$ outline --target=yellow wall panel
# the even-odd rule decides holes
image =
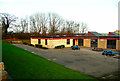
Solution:
[[[116,43],[116,49],[119,50],[120,50],[120,40],[117,40]]]
[[[78,45],[78,39],[75,40],[75,45]]]
[[[107,47],[107,39],[98,39],[98,48],[102,48],[106,49]]]
[[[91,39],[84,39],[84,46],[87,47],[91,47]]]

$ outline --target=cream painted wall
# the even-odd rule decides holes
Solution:
[[[65,40],[65,47],[69,47],[73,46],[73,39],[70,39],[70,44],[67,44],[67,39],[63,39]]]
[[[44,47],[51,48],[51,44],[50,41],[52,40],[47,39],[47,45],[45,45],[45,39],[41,39],[41,45]]]
[[[42,47],[46,47],[50,48],[50,41],[51,40],[47,39],[47,45],[45,45],[45,39],[41,39],[41,44],[40,45],[44,46]],[[38,39],[31,39],[31,44],[36,45],[34,44],[38,44]]]
[[[55,48],[55,46],[64,45],[65,43],[66,42],[62,39],[58,39],[56,40],[50,40],[49,44],[50,42],[50,47],[53,48]]]
[[[78,45],[78,39],[75,40],[75,45]]]
[[[34,44],[38,44],[38,39],[31,39],[31,44],[36,45]]]
[[[45,46],[45,39],[41,39],[41,45],[44,46]]]
[[[66,46],[64,47],[71,47],[73,44],[73,39],[70,39],[70,44],[67,44],[67,39],[57,39],[55,40],[49,40],[48,43],[49,43],[48,48],[55,48],[55,46],[64,45]]]

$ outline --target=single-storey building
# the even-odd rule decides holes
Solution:
[[[105,49],[109,48],[107,49],[113,49],[120,50],[120,43],[119,34],[118,34],[114,32],[109,32],[109,34],[105,36],[100,34],[101,33],[93,32],[88,32],[88,35],[83,36],[79,35],[73,36],[31,36],[31,44],[36,45],[34,44],[39,44],[45,47],[50,48],[55,48],[55,46],[64,45],[66,46],[64,47],[70,47],[76,45],[86,47],[96,47]]]

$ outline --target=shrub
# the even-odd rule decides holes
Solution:
[[[35,43],[35,47],[40,48],[42,48],[42,45],[36,44]]]
[[[29,44],[27,42],[23,42],[24,46],[25,45]]]
[[[29,44],[29,46],[35,46],[33,44]]]
[[[65,45],[61,45],[62,48],[65,48]]]
[[[65,45],[61,45],[59,46],[55,46],[55,48],[65,48]]]
[[[55,46],[55,48],[60,48],[60,46]]]
[[[46,47],[42,47],[42,49],[49,49]]]

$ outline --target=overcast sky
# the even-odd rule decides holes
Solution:
[[[13,14],[18,17],[23,17],[28,16],[34,13],[39,12],[43,13],[47,13],[51,12],[56,13],[63,17],[65,19],[70,20],[74,20],[78,22],[84,22],[88,24],[89,30],[90,31],[96,31],[100,33],[105,33],[112,32],[118,29],[118,7],[117,5],[119,0],[0,0],[0,13],[6,12],[7,13]]]

